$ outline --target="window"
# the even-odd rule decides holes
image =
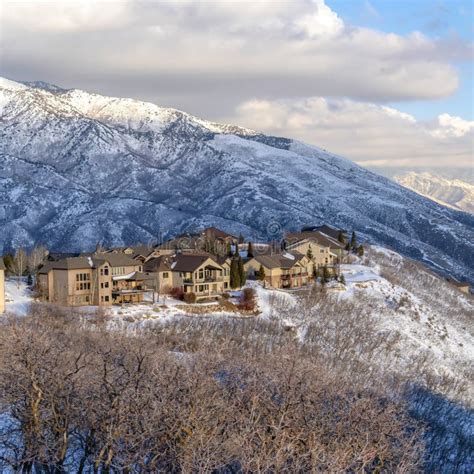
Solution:
[[[163,279],[167,279],[168,277],[168,272],[164,272],[163,275]]]
[[[109,302],[109,296],[105,296],[105,302]]]
[[[125,273],[125,267],[113,267],[112,270],[112,275],[124,275]]]
[[[142,266],[139,266],[139,271],[142,272]]]
[[[76,281],[90,281],[90,274],[88,273],[80,273],[76,274]]]
[[[320,249],[320,253],[324,253],[326,251],[324,249]]]
[[[104,302],[104,296],[101,296],[101,302]]]
[[[105,288],[109,288],[109,282],[105,282],[104,285]]]

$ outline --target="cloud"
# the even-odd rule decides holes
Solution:
[[[237,109],[235,117],[228,117],[231,121],[275,135],[293,137],[319,146],[354,160],[365,166],[404,167],[410,166],[449,167],[454,163],[458,166],[472,166],[474,158],[472,147],[474,136],[474,123],[444,113],[435,120],[423,122],[417,120],[412,116],[389,107],[345,99],[335,99],[329,100],[318,96],[301,100],[251,100],[241,104]]]
[[[228,112],[238,103],[251,97],[279,98],[284,97],[332,96],[371,101],[430,99],[448,96],[458,88],[458,74],[451,62],[468,59],[473,47],[459,39],[430,39],[419,33],[400,35],[347,25],[323,0],[296,0],[241,2],[222,0],[218,2],[176,1],[109,1],[13,2],[5,0],[1,11],[2,75],[25,80],[44,79],[68,86],[87,88],[156,100],[216,118],[217,104],[228,107]]]

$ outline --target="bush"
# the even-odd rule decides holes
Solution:
[[[226,292],[221,295],[223,299],[227,299],[226,300],[230,299],[230,294]]]
[[[254,289],[250,288],[245,288],[242,292],[241,297],[240,295],[239,309],[240,309],[248,311],[252,311],[255,309],[256,301],[255,302],[256,293]]]
[[[184,292],[182,288],[180,287],[174,287],[169,290],[169,295],[174,298],[182,301],[184,298]]]
[[[189,292],[191,293],[184,293],[184,294],[183,298],[186,303],[191,304],[195,303],[196,301],[196,294],[193,292]]]

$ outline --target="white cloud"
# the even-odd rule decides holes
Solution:
[[[466,58],[473,50],[468,44],[429,39],[420,33],[400,35],[347,25],[323,0],[235,1],[198,2],[190,0],[172,1],[103,1],[15,2],[5,0],[1,11],[3,75],[16,77],[22,72],[20,79],[47,79],[80,87],[90,85],[80,82],[86,78],[123,91],[128,95],[137,95],[135,88],[141,92],[145,80],[160,90],[160,98],[181,95],[190,103],[194,100],[202,106],[203,94],[207,94],[211,103],[235,94],[235,80],[239,85],[237,101],[251,97],[268,97],[346,96],[362,100],[382,101],[438,98],[451,94],[458,86],[458,75],[450,61]]]
[[[275,135],[293,137],[311,143],[352,159],[363,165],[390,166],[472,166],[474,162],[473,149],[474,123],[446,114],[440,115],[436,120],[428,122],[417,121],[413,116],[388,107],[345,99],[331,100],[319,97],[300,100],[250,100],[238,106],[235,117],[229,117],[230,121]]]

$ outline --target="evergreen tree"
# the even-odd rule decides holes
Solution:
[[[342,230],[340,230],[338,234],[338,240],[339,242],[344,244],[345,242],[345,238],[344,234]]]
[[[264,281],[266,276],[265,274],[265,270],[263,266],[264,265],[260,265],[259,272],[258,270],[257,276],[259,281]]]
[[[350,247],[351,249],[350,245],[350,244],[351,243],[347,242],[345,248],[346,251],[350,251]]]
[[[238,262],[239,279],[240,287],[242,287],[245,285],[247,277],[246,272],[245,272],[242,258],[239,257]]]
[[[30,286],[30,288],[33,284],[33,279],[31,273],[28,273],[27,282],[27,286]]]
[[[237,244],[235,244],[234,258],[236,258],[236,259],[240,257],[239,249],[239,245]]]
[[[324,265],[323,270],[322,279],[324,282],[325,283],[329,282],[330,278],[331,277],[330,272],[327,266],[328,265]]]
[[[311,245],[309,244],[306,256],[307,256],[308,259],[311,260],[313,259],[313,253],[311,247]]]
[[[232,255],[232,249],[231,244],[229,241],[227,244],[227,252],[226,252],[228,257],[232,257],[233,253]]]
[[[340,279],[340,284],[341,282],[344,286],[346,283],[345,278],[343,274],[341,274]]]
[[[240,278],[238,262],[236,258],[233,258],[231,262],[230,277],[230,285],[232,289],[240,288]]]
[[[352,234],[350,246],[354,251],[357,247],[357,240],[355,231],[353,231]]]
[[[238,243],[240,244],[244,243],[244,237],[240,232],[238,239]]]
[[[358,256],[361,257],[364,255],[364,247],[361,245],[359,245],[357,249]]]
[[[248,243],[247,256],[249,258],[253,258],[254,256],[253,251],[252,242],[250,242]]]

